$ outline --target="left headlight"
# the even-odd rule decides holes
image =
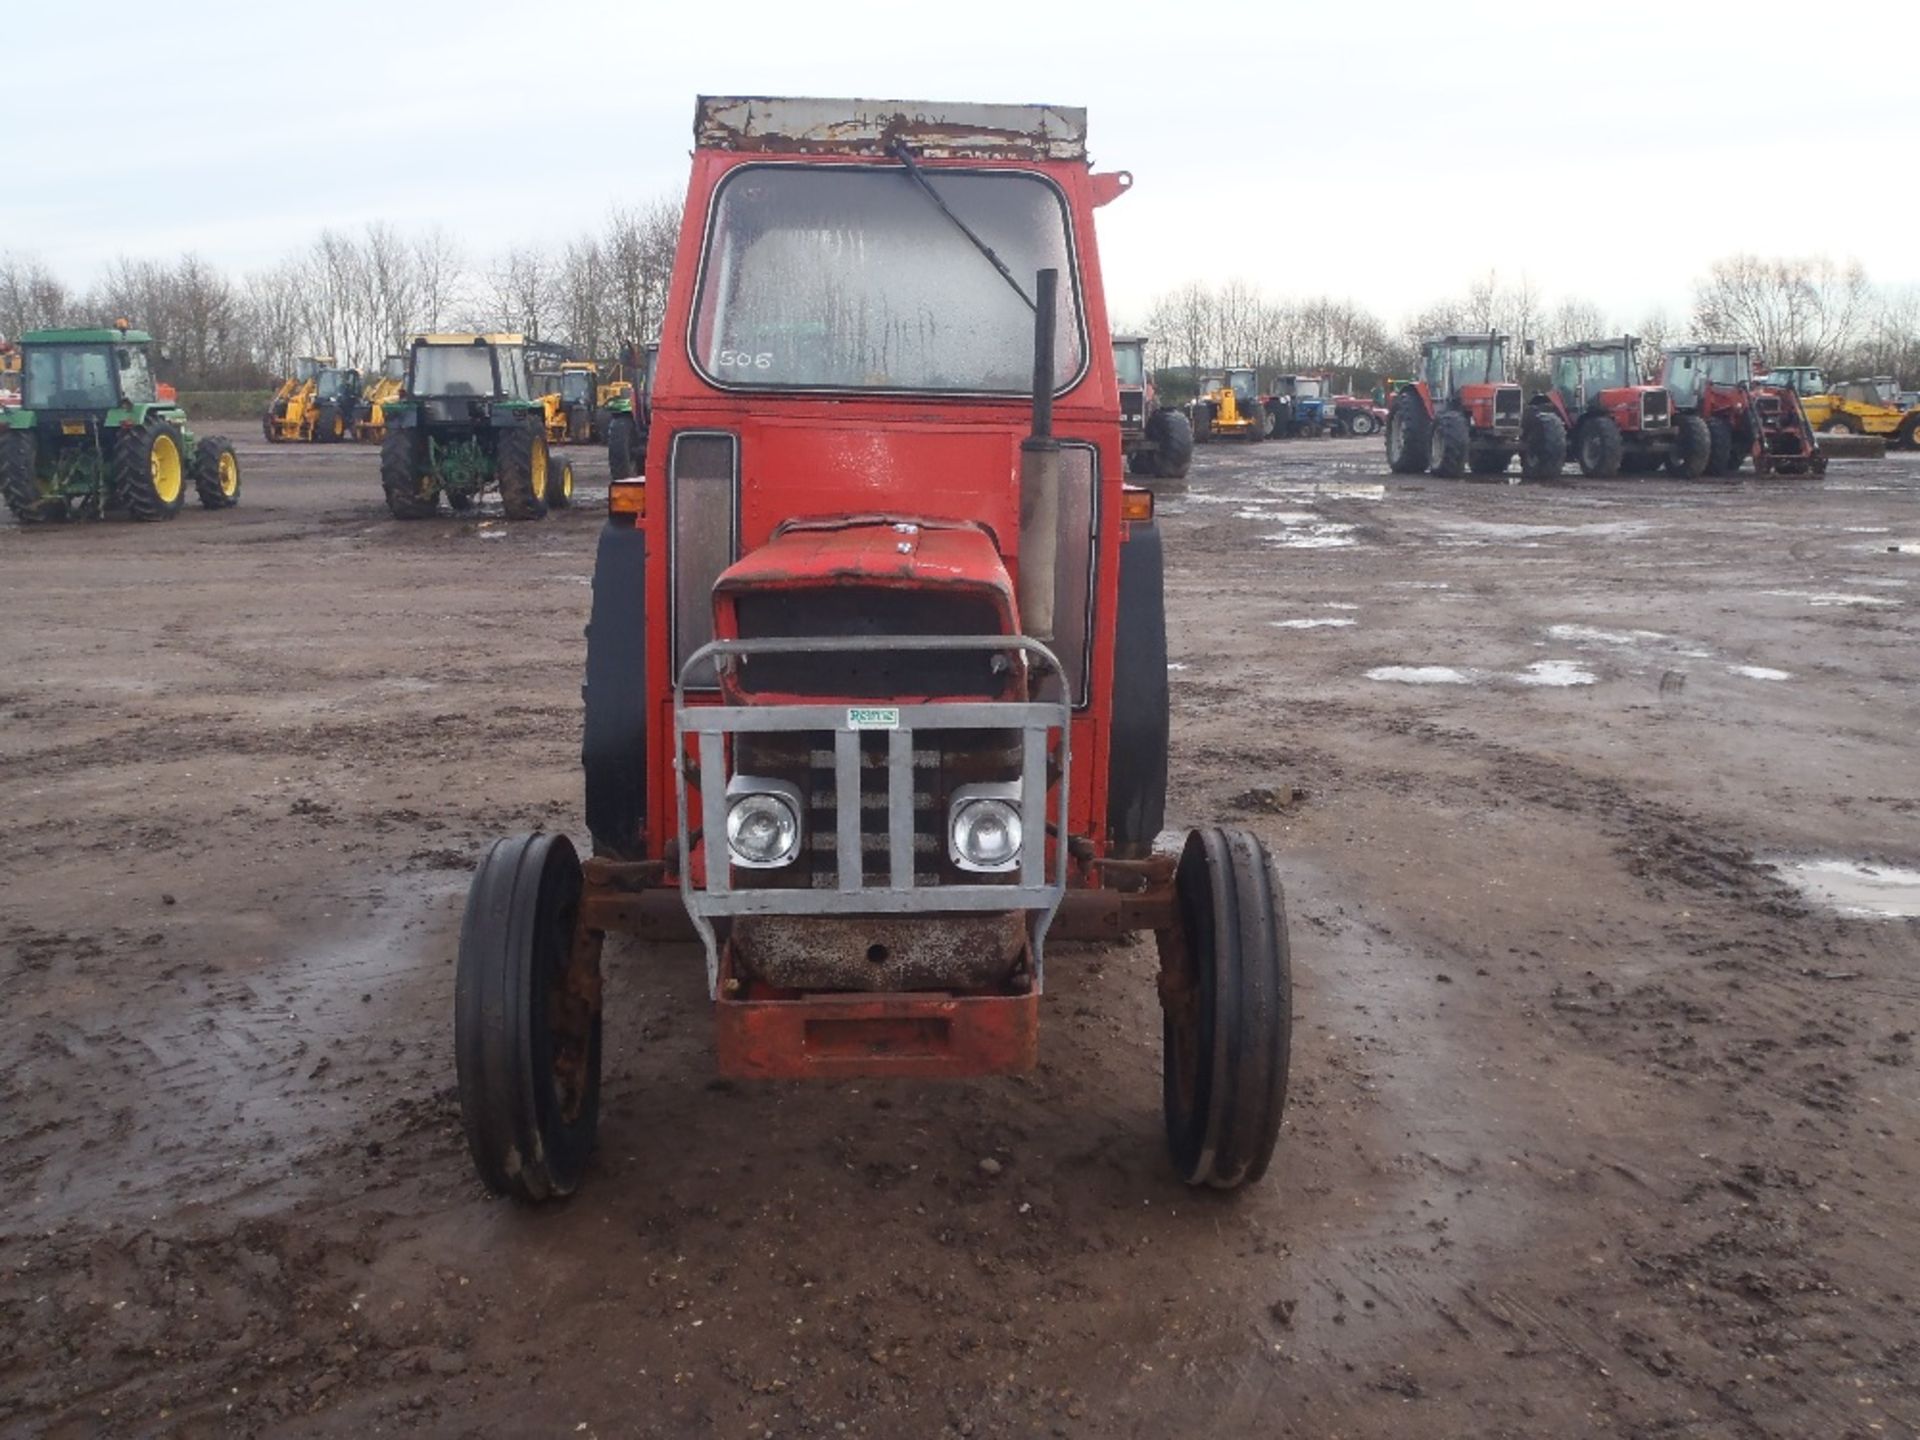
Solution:
[[[729,784],[726,837],[732,863],[743,868],[776,868],[792,863],[799,855],[802,837],[798,788],[786,782],[738,775]]]
[[[951,803],[949,825],[949,855],[954,864],[964,870],[985,873],[1000,873],[1014,870],[1020,862],[1023,839],[1023,826],[1018,802],[1020,787],[1016,784],[982,784],[959,787]]]

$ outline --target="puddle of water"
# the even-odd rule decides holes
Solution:
[[[1800,599],[1816,607],[1855,606],[1866,606],[1881,607],[1898,605],[1898,601],[1876,596],[1834,592],[1811,592],[1777,590],[1762,592],[1771,597]]]
[[[1612,631],[1590,626],[1573,624],[1561,624],[1548,627],[1547,633],[1551,638],[1568,641],[1580,641],[1625,646],[1670,638],[1662,633],[1644,630]]]
[[[1588,524],[1542,524],[1453,521],[1442,522],[1437,528],[1456,533],[1481,536],[1493,539],[1523,539],[1553,535],[1612,536],[1639,534],[1653,527],[1645,520],[1625,520]]]
[[[1740,664],[1729,666],[1730,673],[1747,678],[1766,681],[1780,681],[1790,679],[1791,673],[1770,667]]]
[[[1595,684],[1597,677],[1576,662],[1557,660],[1532,662],[1524,671],[1513,676],[1514,680],[1522,685],[1559,688]]]
[[[1268,622],[1276,628],[1300,630],[1333,627],[1349,627],[1355,625],[1356,621],[1350,618],[1320,617],[1281,620]]]
[[[1311,524],[1321,519],[1316,513],[1309,511],[1264,510],[1251,508],[1234,511],[1234,518],[1239,519],[1275,522],[1287,525]]]
[[[1186,670],[1188,667],[1185,663],[1177,662],[1168,663],[1167,669],[1169,673],[1181,672]]]
[[[1471,684],[1471,677],[1468,673],[1451,667],[1439,666],[1383,666],[1368,670],[1365,676],[1372,680],[1413,684]]]
[[[1889,543],[1884,546],[1884,552],[1915,555],[1920,555],[1920,540],[1902,540],[1895,542]]]
[[[1358,543],[1352,533],[1357,526],[1333,522],[1323,522],[1294,527],[1260,537],[1265,541],[1279,548],[1317,549],[1351,547]]]
[[[1775,861],[1787,880],[1809,896],[1845,915],[1869,918],[1899,918],[1920,917],[1920,871],[1849,861]]]
[[[1869,526],[1848,526],[1843,528],[1845,533],[1858,534],[1884,534],[1889,533],[1889,527]]]
[[[1385,484],[1368,484],[1352,482],[1307,482],[1259,481],[1260,488],[1272,494],[1293,498],[1323,497],[1379,501],[1385,498]]]
[[[1321,608],[1345,611],[1356,611],[1361,607],[1357,604],[1342,602],[1320,602]]]

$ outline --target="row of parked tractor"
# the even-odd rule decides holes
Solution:
[[[1571,459],[1588,478],[1661,471],[1684,477],[1731,475],[1749,463],[1758,474],[1819,474],[1825,470],[1822,436],[1878,437],[1895,448],[1920,449],[1920,395],[1898,390],[1891,376],[1831,384],[1816,367],[1761,368],[1751,348],[1741,344],[1678,345],[1666,347],[1648,380],[1637,338],[1629,335],[1558,347],[1548,352],[1548,385],[1530,396],[1509,367],[1512,338],[1495,332],[1439,336],[1423,344],[1419,377],[1385,386],[1377,398],[1331,394],[1327,376],[1279,376],[1264,390],[1253,367],[1229,368],[1202,378],[1197,397],[1183,407],[1157,406],[1138,338],[1115,339],[1130,468],[1136,475],[1171,480],[1185,477],[1197,442],[1384,433],[1390,468],[1398,473],[1501,476],[1518,460],[1523,479],[1558,476]]]

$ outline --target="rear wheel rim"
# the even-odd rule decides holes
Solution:
[[[179,499],[182,491],[182,473],[179,448],[170,435],[161,434],[155,437],[150,451],[149,464],[151,484],[157,498],[164,504],[171,505]]]

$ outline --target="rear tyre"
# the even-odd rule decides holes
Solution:
[[[1158,409],[1148,418],[1145,431],[1147,438],[1155,442],[1156,448],[1153,473],[1163,480],[1184,480],[1189,473],[1194,451],[1194,436],[1190,421],[1184,413],[1170,409]]]
[[[1711,460],[1712,439],[1708,424],[1697,415],[1683,414],[1677,418],[1675,438],[1665,463],[1668,474],[1690,479],[1698,478],[1707,471]]]
[[[1734,467],[1732,461],[1733,436],[1731,427],[1725,420],[1716,418],[1706,421],[1709,437],[1709,460],[1706,473],[1713,476],[1720,476],[1730,473]]]
[[[1209,828],[1189,833],[1175,876],[1178,932],[1161,934],[1161,995],[1163,1007],[1163,1101],[1169,1152],[1175,1169],[1185,1183],[1229,1190],[1262,1177],[1270,1162],[1284,1111],[1290,1052],[1290,964],[1282,894],[1261,841],[1245,831]]]
[[[184,504],[187,482],[183,440],[178,427],[156,417],[139,427],[122,431],[114,444],[111,464],[112,486],[118,504],[126,508],[133,519],[144,522],[169,520],[176,516]]]
[[[1344,418],[1347,433],[1357,437],[1363,437],[1373,434],[1378,428],[1377,422],[1370,413],[1362,411],[1354,411],[1348,413]]]
[[[229,508],[239,503],[241,484],[240,466],[232,444],[223,437],[204,437],[197,445],[194,462],[194,482],[196,494],[202,507],[209,510]]]
[[[455,999],[456,1084],[468,1146],[479,1177],[490,1191],[530,1203],[563,1196],[576,1189],[596,1141],[601,1062],[601,1031],[597,947],[573,944],[583,880],[578,856],[564,835],[529,835],[496,841],[472,878],[460,936]]]
[[[629,415],[615,415],[608,424],[608,453],[610,476],[615,480],[633,478],[641,473],[642,459],[638,452],[636,424]]]
[[[510,520],[530,520],[544,517],[547,508],[546,495],[551,468],[546,437],[530,424],[507,428],[498,433],[495,472],[506,517]]]
[[[550,455],[545,500],[549,508],[558,509],[571,507],[574,489],[574,473],[570,458]]]
[[[1431,460],[1433,431],[1433,423],[1418,395],[1412,392],[1404,392],[1395,400],[1387,422],[1385,444],[1390,471],[1400,474],[1419,474],[1425,472]]]
[[[411,520],[430,518],[436,513],[439,488],[428,468],[427,436],[416,430],[393,430],[381,444],[381,482],[390,512],[396,519]]]
[[[1168,680],[1162,535],[1156,524],[1133,525],[1120,550],[1109,791],[1110,853],[1119,858],[1144,858],[1164,825],[1170,730],[1170,697]]]
[[[31,431],[13,431],[0,434],[0,494],[19,525],[28,525],[66,518],[66,505],[63,499],[45,497],[37,478],[37,440]]]
[[[1623,456],[1624,442],[1617,422],[1607,415],[1588,415],[1577,428],[1578,461],[1583,475],[1589,478],[1613,478],[1620,473]]]
[[[1466,414],[1456,410],[1449,410],[1436,417],[1433,430],[1431,470],[1433,474],[1448,478],[1459,478],[1467,473],[1471,447],[1471,431]]]
[[[586,663],[582,694],[585,714],[582,752],[586,818],[596,855],[625,859],[645,858],[646,842],[647,731],[646,726],[646,556],[644,531],[629,521],[609,517],[601,531],[593,573],[590,617],[586,632]]]
[[[1567,438],[1564,424],[1557,413],[1543,408],[1534,408],[1523,418],[1521,457],[1521,470],[1524,479],[1535,480],[1559,477],[1563,469],[1567,451]]]

